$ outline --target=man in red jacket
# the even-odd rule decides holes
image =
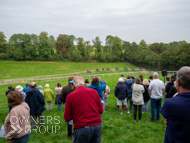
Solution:
[[[64,117],[65,121],[69,121],[73,118],[74,126],[74,138],[73,142],[76,143],[81,143],[86,142],[90,143],[92,142],[96,143],[100,143],[101,137],[102,128],[102,124],[100,114],[104,113],[103,112],[103,109],[101,101],[98,94],[96,90],[88,88],[85,87],[84,81],[82,77],[76,77],[74,80],[74,87],[76,90],[68,95],[66,99],[66,104],[65,108]]]

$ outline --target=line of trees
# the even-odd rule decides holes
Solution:
[[[9,41],[6,41],[6,38],[3,32],[0,31],[0,59],[3,60],[26,61],[66,61],[66,60],[78,62],[86,61],[91,62],[89,61],[95,60],[99,62],[129,62],[142,67],[151,68],[163,68],[173,70],[175,70],[185,65],[190,65],[190,44],[185,41],[174,42],[166,43],[155,43],[148,45],[145,40],[141,40],[139,44],[134,42],[130,43],[121,39],[117,36],[108,35],[105,40],[105,45],[102,45],[102,42],[98,36],[93,39],[91,45],[91,41],[86,41],[81,37],[77,38],[73,35],[60,34],[55,40],[54,36],[48,36],[48,32],[42,32],[38,35],[32,34],[14,34],[10,37]]]

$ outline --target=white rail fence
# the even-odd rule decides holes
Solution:
[[[99,73],[95,70],[91,70],[90,69],[91,73],[85,72],[80,72],[64,74],[50,75],[41,76],[31,77],[18,78],[12,79],[8,79],[2,80],[0,81],[0,85],[12,84],[17,83],[23,83],[35,81],[43,81],[52,80],[56,80],[60,79],[67,80],[69,76],[77,76],[88,77],[92,77],[94,75],[105,77],[103,76],[109,76],[125,74],[149,74],[154,72],[152,71],[146,71],[143,69],[139,70],[141,69],[135,69],[131,70],[131,69],[126,71],[126,70],[123,69],[125,68],[120,68],[119,67],[120,71],[124,71],[126,72],[109,73],[106,71],[103,72],[105,73],[97,74]],[[174,74],[177,72],[175,71],[167,71],[169,75],[170,74]],[[110,69],[110,71],[116,71],[116,69]],[[160,71],[156,71],[160,73],[162,72]],[[99,71],[102,72],[104,71]],[[124,70],[121,70],[122,69]]]

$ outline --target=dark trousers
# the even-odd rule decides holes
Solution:
[[[138,108],[139,116],[139,120],[141,120],[142,112],[142,105],[133,105],[134,107],[134,120],[136,120],[137,114],[137,106]]]
[[[29,139],[30,135],[30,130],[29,133],[28,133],[25,135],[19,138],[12,139],[14,140],[14,143],[27,143]]]
[[[36,121],[38,116],[39,120],[39,122],[40,126],[38,127],[42,128],[43,127],[45,123],[44,122],[44,113],[43,112],[41,113],[33,115],[35,114],[32,115],[31,113],[31,118],[32,128],[34,129],[38,129],[37,124],[36,126],[37,121]]]
[[[130,104],[130,106],[129,110],[132,110],[133,108],[132,95],[132,93],[128,93],[127,100],[127,105],[129,100]]]
[[[73,143],[100,143],[101,139],[102,129],[102,125],[98,125],[91,127],[87,127],[76,129],[74,132],[74,136]]]
[[[72,125],[69,124],[69,122],[67,122],[67,126],[68,136],[71,137],[72,135]]]

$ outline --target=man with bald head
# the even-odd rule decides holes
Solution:
[[[156,118],[159,122],[160,118],[160,114],[162,99],[162,97],[165,93],[165,87],[163,81],[162,82],[159,78],[158,80],[158,76],[159,76],[157,72],[156,71],[153,75],[153,81],[150,82],[149,87],[149,91],[148,89],[149,93],[151,102],[151,116],[152,114],[151,121],[154,122],[155,122],[155,110],[157,110],[157,113]]]
[[[165,136],[165,143],[190,143],[190,136],[189,138],[190,132],[189,133],[190,125],[190,79],[190,67],[186,66],[182,67],[181,67],[177,73],[176,87],[178,94],[174,97],[165,99],[165,101],[161,110],[161,113],[165,119],[165,121],[164,121],[167,126]]]
[[[40,126],[39,128],[42,128],[43,127],[45,123],[44,122],[44,115],[43,111],[45,110],[44,105],[45,105],[45,101],[43,96],[40,91],[36,88],[36,84],[37,83],[33,82],[32,81],[30,90],[27,91],[26,94],[25,102],[29,105],[30,109],[30,113],[32,125],[33,129],[38,129],[37,124],[36,126],[36,121],[37,117],[39,118]]]
[[[103,109],[101,101],[99,95],[95,89],[87,88],[85,86],[84,81],[82,77],[76,77],[74,80],[74,87],[76,90],[71,93],[67,96],[65,109],[64,116],[65,121],[69,121],[73,118],[74,126],[74,138],[73,142],[76,143],[100,143],[101,139],[102,125],[101,116],[99,115],[103,113]]]

